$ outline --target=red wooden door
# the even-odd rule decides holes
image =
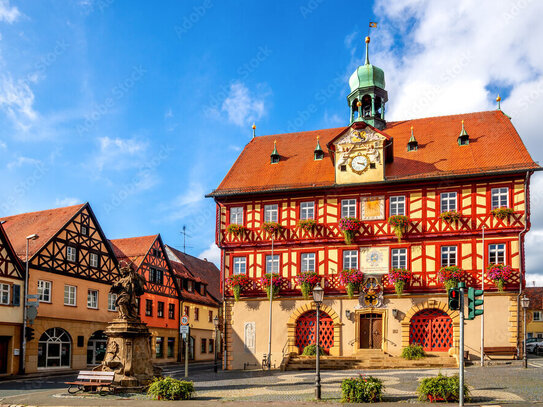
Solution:
[[[360,317],[360,328],[359,332],[360,342],[360,348],[365,349],[380,349],[382,345],[382,314],[361,314]]]
[[[419,344],[423,346],[424,350],[429,351],[448,351],[453,345],[453,332],[452,319],[443,311],[436,309],[428,309],[417,312],[412,318],[410,324],[410,344]]]
[[[316,340],[316,311],[308,311],[299,317],[296,324],[296,344],[297,345],[301,354],[306,345],[315,344]],[[332,318],[324,312],[320,310],[319,317],[319,337],[320,347],[328,353],[330,348],[334,345],[334,326]]]

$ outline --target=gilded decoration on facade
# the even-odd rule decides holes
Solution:
[[[359,299],[359,304],[355,308],[357,309],[368,308],[379,308],[383,306],[383,289],[380,283],[380,276],[368,276],[361,287]]]
[[[389,247],[360,247],[361,270],[366,274],[384,274],[388,273],[389,269]]]

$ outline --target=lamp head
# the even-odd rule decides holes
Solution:
[[[38,237],[38,234],[33,234],[26,237],[27,240],[34,240],[38,239],[39,235]]]
[[[219,319],[218,316],[215,316],[213,320],[213,321],[215,328],[217,328],[219,323]]]
[[[312,295],[313,293],[313,299],[316,304],[320,304],[323,302],[324,294],[324,289],[317,283],[313,289]]]
[[[525,295],[521,298],[521,304],[522,308],[526,309],[529,308],[530,302],[530,298]]]

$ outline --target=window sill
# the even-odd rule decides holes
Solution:
[[[73,307],[77,307],[77,304],[68,304],[64,303],[64,306]]]

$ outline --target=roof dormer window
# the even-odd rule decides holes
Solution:
[[[271,157],[271,164],[275,164],[279,163],[280,157],[278,153],[276,143],[276,139],[274,142],[274,149],[270,157]]]
[[[418,150],[418,143],[414,135],[413,126],[411,128],[411,136],[408,142],[407,147],[407,151],[414,151]]]
[[[459,146],[469,145],[469,136],[465,129],[464,124],[464,120],[462,120],[462,129],[457,141]]]
[[[319,141],[319,136],[317,136],[317,143],[316,147],[314,151],[314,161],[321,160],[324,158],[324,152],[321,147]]]

